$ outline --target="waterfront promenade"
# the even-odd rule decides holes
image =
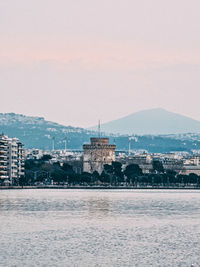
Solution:
[[[15,190],[28,189],[82,189],[97,190],[95,189],[102,190],[108,189],[107,190],[113,189],[120,190],[134,189],[135,190],[153,190],[151,189],[158,190],[200,190],[200,187],[195,185],[193,187],[192,185],[188,186],[80,186],[52,185],[40,185],[36,186],[0,186],[0,190],[11,190],[11,189]]]

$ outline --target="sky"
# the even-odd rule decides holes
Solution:
[[[200,98],[200,4],[199,0],[74,0],[0,0],[0,91],[2,100],[0,107],[0,113],[12,112],[34,116],[42,116],[46,119],[67,125],[86,127],[96,125],[99,119],[103,122],[110,121],[141,110],[161,107],[173,112],[179,113],[200,120],[200,110],[199,106]]]

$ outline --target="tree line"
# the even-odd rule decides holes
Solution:
[[[41,159],[35,160],[26,160],[25,165],[25,176],[20,179],[19,182],[20,185],[34,185],[42,183],[43,184],[55,184],[62,185],[64,184],[73,186],[76,185],[95,185],[128,186],[187,186],[191,185],[200,186],[200,176],[193,173],[186,175],[178,174],[173,170],[165,170],[162,163],[158,160],[154,160],[152,164],[152,170],[148,173],[144,173],[138,164],[132,164],[128,165],[124,170],[122,167],[122,163],[114,161],[111,165],[106,164],[101,174],[95,171],[91,174],[91,173],[84,172],[80,174],[75,173],[72,166],[66,162],[62,164],[58,162],[50,163],[51,155],[44,155]]]

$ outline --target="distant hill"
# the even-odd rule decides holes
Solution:
[[[41,117],[33,117],[12,113],[0,113],[0,133],[4,133],[10,137],[18,137],[25,146],[25,148],[37,148],[47,150],[52,150],[52,139],[55,138],[55,149],[64,149],[64,139],[67,139],[67,149],[75,149],[82,150],[82,145],[89,142],[90,137],[97,136],[96,132],[87,130],[82,128],[78,128],[69,126],[64,126],[54,122],[47,121]],[[157,136],[147,135],[143,136],[135,135],[131,140],[131,150],[139,150],[160,153],[175,151],[183,151],[200,150],[200,135],[188,134],[186,135],[181,135]],[[111,144],[115,143],[117,147],[117,150],[127,151],[129,147],[129,135],[120,135],[108,134]]]
[[[195,133],[200,132],[200,121],[195,120],[188,117],[171,112],[161,108],[146,110],[134,113],[125,117],[105,123],[101,125],[102,132],[124,134],[136,134],[145,135],[149,134],[153,135],[164,134],[168,134],[191,133]],[[96,129],[96,126],[89,128],[91,130]]]
[[[81,149],[84,142],[89,142],[89,139],[93,132],[84,129],[68,126],[64,126],[54,122],[48,121],[41,117],[34,117],[26,116],[21,114],[9,113],[0,113],[0,132],[4,132],[8,136],[12,137],[16,136],[24,143],[25,147],[30,148],[39,148],[48,150],[52,148],[52,139],[55,138],[55,149],[64,149],[64,139],[67,138],[67,147],[71,149],[73,148],[77,149]]]

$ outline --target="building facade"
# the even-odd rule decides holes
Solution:
[[[92,138],[90,139],[91,143],[89,144],[84,144],[83,147],[84,152],[83,159],[83,171],[86,172],[92,173],[96,171],[100,174],[102,173],[104,165],[107,164],[111,164],[114,160],[115,162],[115,155],[116,145],[110,145],[109,142],[109,138]]]
[[[19,179],[23,177],[25,173],[24,166],[24,153],[23,144],[16,138],[10,138],[7,136],[2,134],[1,136],[0,134],[0,183],[6,183],[13,184],[19,181]]]
[[[4,179],[8,179],[8,163],[7,161],[8,157],[7,153],[8,155],[8,141],[6,136],[4,135],[0,135],[0,182],[6,180]]]

